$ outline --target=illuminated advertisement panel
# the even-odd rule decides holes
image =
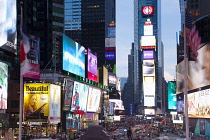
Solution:
[[[105,54],[105,59],[110,60],[115,60],[116,58],[116,52],[114,51],[106,51]]]
[[[210,118],[210,101],[209,103],[210,95],[210,89],[206,89],[204,90],[203,90],[196,92],[188,94],[188,116],[192,118]]]
[[[40,119],[44,121],[47,121],[49,113],[49,109],[50,97],[49,99],[50,85],[48,84],[24,84],[24,120],[26,121],[30,121]]]
[[[156,41],[155,36],[141,36],[141,46],[156,46]]]
[[[108,86],[108,70],[104,65],[103,68],[103,85]]]
[[[50,97],[49,112],[49,117],[48,117],[50,122],[52,123],[53,122],[60,122],[61,116],[61,105],[60,107],[61,101],[61,86],[52,84],[50,84]]]
[[[63,33],[63,70],[67,71],[80,76],[83,77],[85,77],[85,48],[65,35]]]
[[[16,0],[1,0],[0,9],[0,17],[1,15],[0,22],[0,49],[10,52],[14,54],[17,54],[17,33],[16,29],[17,19],[17,11]]]
[[[1,95],[0,102],[1,100],[0,109],[7,109],[7,104],[8,88],[8,65],[4,63],[0,62],[0,93]]]
[[[21,47],[20,51],[21,73],[21,74],[23,77],[35,79],[40,79],[40,45],[40,39],[32,35],[29,35],[28,38],[25,34],[22,40],[21,39],[21,43],[20,47]]]
[[[116,74],[108,72],[110,73],[108,73],[109,75],[109,79],[108,77],[109,85],[110,86],[114,86],[115,88],[116,84]]]
[[[105,47],[115,47],[116,46],[115,39],[116,38],[105,38]]]
[[[115,103],[114,106],[114,110],[124,110],[123,104],[122,100],[114,99],[109,99],[109,101]]]
[[[145,77],[143,77],[143,81],[144,97],[144,106],[155,106],[155,78],[154,76],[150,77],[143,76]]]
[[[182,93],[178,94],[177,95],[177,112],[182,113],[184,112],[184,94]]]
[[[64,95],[65,93],[64,101],[63,110],[67,110],[66,111],[70,110],[71,100],[73,92],[73,90],[74,82],[70,80],[66,79],[65,80],[65,86]]]
[[[99,107],[101,94],[101,90],[98,89],[90,86],[89,89],[88,99],[87,108],[87,112],[97,112]]]
[[[115,33],[116,35],[115,31],[116,33],[116,27],[115,26],[112,26],[108,27],[108,36],[106,37],[111,38],[115,38]]]
[[[152,36],[153,34],[153,25],[144,25],[144,35],[147,36],[147,35]]]
[[[92,80],[96,82],[97,82],[97,56],[92,53],[91,52],[89,48],[88,51],[88,79]]]
[[[155,115],[155,109],[144,109],[144,113],[148,115]]]
[[[151,50],[144,50],[143,53],[143,59],[154,59],[154,52]]]
[[[81,110],[85,112],[86,112],[87,101],[88,95],[89,90],[88,92],[88,90],[89,86],[75,81],[74,84],[73,93],[72,100],[71,111],[77,110]]]
[[[143,7],[142,8],[142,15],[153,15],[154,13],[154,7],[152,6],[145,6]]]
[[[172,81],[168,82],[168,109],[176,109],[176,82],[175,81]]]
[[[143,76],[155,76],[155,68],[154,59],[152,60],[143,60]]]

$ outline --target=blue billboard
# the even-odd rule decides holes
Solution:
[[[63,34],[63,70],[67,71],[82,77],[85,77],[85,48],[76,42],[74,41],[70,38]]]
[[[177,105],[176,104],[177,99],[176,101],[176,82],[175,81],[172,81],[168,82],[168,109],[176,109]]]

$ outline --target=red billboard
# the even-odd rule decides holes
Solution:
[[[145,6],[143,7],[142,8],[142,15],[153,15],[154,13],[154,7],[152,6]]]

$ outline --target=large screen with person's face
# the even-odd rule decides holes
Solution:
[[[82,77],[85,77],[85,48],[76,42],[74,41],[70,38],[63,34],[63,70],[67,71]]]
[[[16,34],[17,15],[16,0],[0,0],[0,35],[0,49],[4,50],[8,52],[10,52],[14,54],[17,54],[17,32]]]
[[[88,49],[88,79],[89,79],[93,81],[97,82],[97,56],[92,53],[90,49]]]

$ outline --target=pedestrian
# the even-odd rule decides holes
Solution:
[[[129,127],[129,129],[127,131],[127,136],[129,140],[132,140],[132,134],[131,127]]]

